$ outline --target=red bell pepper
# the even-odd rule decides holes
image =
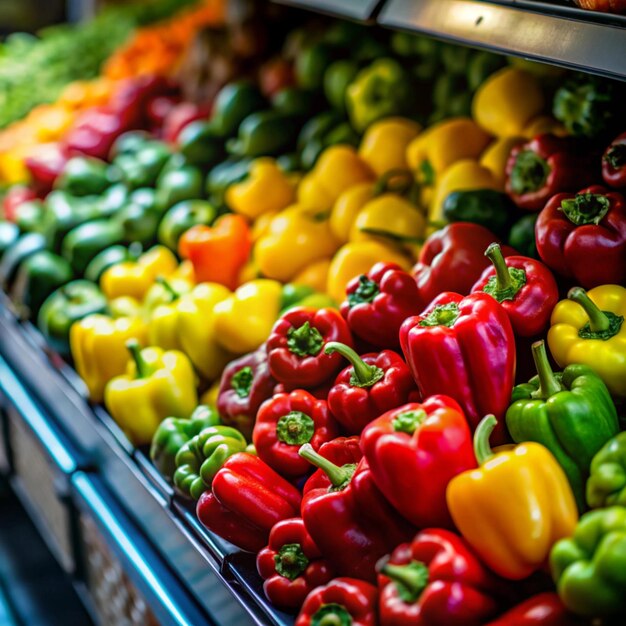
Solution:
[[[392,348],[399,346],[398,331],[404,319],[419,312],[428,302],[421,303],[417,287],[413,277],[396,264],[379,262],[375,264],[368,273],[354,278],[349,283],[346,290],[347,298],[341,305],[341,312],[352,332],[374,346]]]
[[[334,381],[331,379],[326,381],[321,385],[317,387],[307,389],[308,392],[317,399],[327,400],[328,394]],[[282,383],[277,383],[273,390],[273,395],[281,393],[288,393],[298,388],[296,387]]]
[[[258,553],[256,561],[258,573],[264,580],[263,589],[268,600],[276,607],[287,610],[299,610],[306,597],[314,588],[327,583],[334,577],[330,564],[324,559],[308,533],[301,518],[292,518],[278,522],[270,532],[268,545]]]
[[[606,184],[612,187],[618,188],[622,188],[626,187],[626,132],[618,136],[607,148],[602,157],[602,176]]]
[[[434,394],[447,394],[459,403],[473,430],[485,415],[492,413],[498,418],[498,426],[494,432],[495,441],[502,444],[506,439],[503,419],[509,404],[515,376],[515,341],[511,324],[505,311],[492,297],[484,293],[475,293],[465,297],[455,293],[443,293],[431,303],[422,314],[407,319],[399,331],[403,352],[423,397],[428,397]]]
[[[303,388],[316,387],[335,376],[341,367],[341,356],[337,354],[325,354],[323,350],[324,344],[330,341],[338,341],[352,346],[352,338],[346,322],[336,310],[328,308],[316,309],[304,307],[296,307],[283,314],[275,324],[267,342],[268,360],[270,371],[276,380],[289,386]]]
[[[297,453],[304,443],[310,443],[314,450],[318,450],[320,446],[338,435],[337,428],[326,401],[317,399],[306,391],[296,390],[289,393],[278,394],[262,404],[257,415],[252,437],[255,448],[259,457],[282,476],[290,478],[301,478],[309,472],[310,464]]]
[[[354,438],[342,441],[346,448],[344,453],[333,449],[338,445],[330,441],[315,452],[309,444],[304,444],[300,450],[302,456],[325,473],[325,477],[316,472],[305,484],[301,513],[307,530],[322,553],[340,575],[350,576],[375,582],[375,566],[377,561],[399,543],[404,541],[414,533],[414,528],[402,519],[384,497],[374,482],[372,472],[359,451],[354,449]],[[335,463],[326,457],[328,451],[335,457]]]
[[[273,390],[276,383],[269,371],[265,346],[263,345],[257,350],[232,361],[227,365],[222,374],[216,405],[223,422],[240,430],[249,441],[251,436],[257,412],[262,403],[273,395]]]
[[[56,180],[62,173],[69,158],[69,156],[63,145],[56,143],[43,144],[38,146],[36,153],[26,157],[24,161],[25,165],[29,172],[31,177],[31,185],[38,197],[43,198],[52,190]]]
[[[603,284],[624,284],[626,280],[626,202],[623,195],[600,186],[591,186],[575,194],[558,194],[551,199],[539,215],[535,228],[537,249],[542,260],[553,270],[566,277],[572,277],[585,288],[590,288]]]
[[[182,102],[174,107],[168,114],[163,123],[162,136],[165,142],[175,144],[183,129],[192,122],[199,120],[207,120],[211,112],[211,107],[207,105],[201,105],[189,102]]]
[[[403,516],[418,528],[433,526],[448,528],[455,528],[446,503],[446,490],[448,482],[459,473],[477,467],[471,433],[463,412],[455,400],[444,395],[433,395],[422,404],[410,403],[385,413],[366,427],[361,436],[361,447],[371,469],[375,482],[385,497]]]
[[[24,185],[12,185],[7,191],[2,200],[2,217],[4,220],[13,222],[16,220],[18,207],[25,202],[33,200],[37,198],[36,194],[31,188]]]
[[[572,626],[579,623],[565,608],[555,592],[545,592],[532,597],[514,607],[496,619],[489,622],[484,626]]]
[[[506,167],[506,191],[518,207],[530,211],[540,211],[551,197],[557,193],[571,191],[593,183],[596,177],[588,152],[576,139],[569,137],[560,137],[547,133],[536,136],[528,142],[513,148],[508,159]]]
[[[299,512],[301,496],[298,490],[290,483],[280,476],[259,458],[247,453],[238,453],[228,458],[215,476],[210,491],[204,492],[198,501],[196,511],[199,521],[208,529],[242,549],[257,552],[267,544],[271,528],[280,520],[297,516]]]
[[[308,595],[296,620],[294,626],[377,626],[377,610],[378,592],[375,586],[362,580],[344,577],[335,579],[326,585],[316,588]]]
[[[426,241],[420,252],[419,261],[413,270],[418,288],[420,301],[428,304],[442,292],[449,291],[465,295],[470,293],[472,287],[489,263],[483,252],[491,242],[499,242],[497,237],[486,228],[477,224],[465,222],[456,222],[432,234]],[[507,246],[502,246],[504,256],[516,254],[515,250]]]
[[[388,561],[381,565],[379,579],[380,601],[380,626],[440,626],[481,626],[498,612],[498,600],[494,597],[497,593],[500,582],[481,562],[461,537],[449,531],[438,529],[425,529],[415,536],[412,542],[400,545],[393,552]]]
[[[493,266],[486,269],[472,288],[472,293],[479,292],[487,293],[496,299],[506,312],[516,335],[522,337],[536,336],[541,333],[548,327],[552,311],[559,299],[558,287],[550,270],[542,263],[528,257],[518,256],[511,256],[504,260],[499,244],[493,243],[487,249],[485,254],[490,260]]]
[[[326,353],[337,353],[345,357],[351,364],[340,372],[328,394],[328,404],[332,413],[347,434],[359,434],[367,424],[384,412],[406,403],[411,395],[416,389],[410,370],[400,355],[390,350],[383,350],[377,354],[366,354],[361,357],[351,348],[338,342],[329,342],[324,349]]]

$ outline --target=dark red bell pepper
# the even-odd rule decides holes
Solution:
[[[375,586],[362,580],[344,577],[335,579],[326,585],[316,588],[308,595],[296,620],[294,626],[377,626],[377,613],[378,591]]]
[[[374,582],[376,578],[375,566],[377,561],[399,543],[407,540],[414,532],[414,528],[402,519],[384,497],[374,482],[373,475],[365,459],[358,459],[360,452],[356,453],[349,440],[344,459],[340,464],[325,458],[326,446],[333,446],[334,442],[327,443],[316,453],[309,444],[304,444],[300,450],[302,456],[325,473],[325,478],[316,473],[305,483],[301,514],[307,530],[322,553],[340,575],[350,576]],[[332,451],[335,459],[343,453]]]
[[[484,293],[475,293],[465,297],[455,293],[442,293],[422,314],[407,319],[401,327],[400,334],[402,349],[422,396],[426,398],[435,394],[447,394],[456,400],[463,410],[473,431],[483,417],[491,413],[498,417],[498,424],[491,439],[496,443],[503,443],[505,439],[504,416],[508,407],[514,382],[516,353],[514,336],[511,324],[505,311],[496,300]]]
[[[263,345],[257,350],[232,361],[227,365],[222,374],[217,400],[217,406],[218,412],[225,424],[233,426],[242,432],[249,441],[251,436],[257,412],[262,403],[273,395],[273,391],[276,383],[269,371],[265,346]]]
[[[434,526],[445,528],[454,528],[446,502],[446,490],[448,482],[456,475],[477,466],[473,450],[472,436],[466,419],[458,403],[448,396],[433,395],[421,404],[412,403],[401,406],[382,415],[366,427],[361,436],[361,447],[370,467],[377,486],[397,511],[418,528]]]
[[[585,288],[590,288],[603,284],[624,284],[626,280],[626,202],[623,195],[600,186],[591,186],[575,194],[558,194],[551,199],[539,215],[535,228],[537,249],[542,260],[553,270],[565,277],[572,277]]]
[[[13,222],[16,220],[18,207],[25,202],[33,200],[37,197],[35,193],[31,188],[24,185],[12,185],[7,191],[2,200],[2,217],[4,220]]]
[[[386,411],[406,403],[411,393],[417,391],[410,370],[400,355],[391,350],[383,350],[377,354],[367,354],[360,357],[353,349],[341,343],[331,342],[325,346],[325,353],[337,352],[346,358],[351,364],[340,372],[328,394],[328,404],[333,415],[343,428],[345,434],[358,435],[368,423]]]
[[[472,292],[485,292],[495,298],[507,313],[515,334],[521,337],[536,336],[548,328],[552,311],[559,299],[558,286],[550,270],[542,263],[529,257],[517,256],[503,257],[499,244],[493,243],[487,249],[485,253],[493,265],[485,270],[482,275],[472,288]]]
[[[489,622],[484,626],[573,626],[580,623],[566,610],[556,592],[545,592],[532,597],[514,607],[494,620]]]
[[[528,142],[513,148],[508,159],[506,167],[506,191],[519,208],[530,211],[540,211],[551,197],[557,193],[572,191],[593,183],[597,176],[587,150],[578,140],[571,137],[560,137],[547,133],[536,136]]]
[[[500,242],[497,237],[485,227],[470,222],[455,222],[432,234],[426,241],[420,252],[419,261],[413,270],[418,288],[420,301],[428,304],[442,292],[449,291],[465,295],[470,293],[472,287],[489,263],[483,252],[491,242]],[[502,246],[504,256],[516,254],[515,250],[507,246]]]
[[[271,528],[280,520],[294,517],[299,514],[301,496],[299,491],[256,456],[246,453],[238,453],[228,458],[215,476],[210,491],[204,492],[198,501],[196,511],[199,521],[208,529],[242,549],[257,552],[267,544]]]
[[[438,529],[425,529],[416,535],[412,542],[400,545],[393,552],[389,560],[381,564],[379,580],[380,600],[379,605],[381,626],[481,626],[497,613],[499,604],[496,596],[500,582],[481,562],[461,537],[449,531]]]
[[[259,552],[256,559],[258,573],[264,580],[263,589],[268,600],[276,607],[287,610],[299,610],[306,597],[314,588],[327,583],[333,578],[332,566],[324,559],[308,533],[301,518],[292,518],[278,522],[270,532],[268,545]]]
[[[415,279],[396,264],[379,262],[375,264],[368,273],[354,278],[349,283],[346,290],[347,298],[341,305],[341,312],[352,332],[357,336],[378,347],[392,348],[400,346],[398,332],[404,319],[419,312],[428,302],[421,303]]]
[[[36,153],[26,157],[24,161],[25,165],[29,172],[31,179],[31,185],[38,197],[43,198],[51,191],[57,178],[61,175],[69,158],[69,156],[64,146],[58,143],[49,143],[38,146]]]
[[[626,132],[618,136],[607,148],[602,157],[602,176],[606,184],[612,187],[618,188],[622,188],[626,187]]]
[[[308,388],[318,386],[336,375],[341,367],[342,359],[339,354],[325,354],[323,349],[325,342],[334,341],[352,345],[352,337],[346,322],[336,310],[328,308],[316,309],[305,307],[296,307],[283,314],[275,324],[267,342],[268,361],[270,372],[277,381],[296,388]]]
[[[289,393],[277,394],[262,404],[257,414],[252,437],[258,456],[282,476],[292,479],[305,476],[310,471],[310,464],[299,455],[298,451],[303,444],[310,443],[314,450],[318,450],[320,446],[338,435],[337,426],[329,410],[327,402],[316,398],[305,390],[296,390]]]

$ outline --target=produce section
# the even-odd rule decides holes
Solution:
[[[21,104],[23,117],[0,130],[0,175],[3,183],[0,234],[0,357],[2,417],[0,465],[97,623],[378,624],[422,623],[478,625],[619,623],[626,611],[618,566],[623,517],[620,450],[625,403],[626,232],[623,97],[626,68],[525,51],[512,43],[504,50],[590,71],[582,73],[493,53],[503,47],[458,34],[448,21],[432,31],[424,19],[462,15],[461,3],[484,11],[490,34],[489,11],[523,12],[527,25],[553,19],[601,31],[624,45],[623,17],[584,11],[558,5],[535,13],[519,3],[440,1],[436,12],[424,2],[292,2],[334,18],[267,3],[206,0],[176,8],[162,1],[129,11],[135,25],[84,72],[59,77],[54,91]],[[430,39],[411,30],[473,44],[482,50]]]

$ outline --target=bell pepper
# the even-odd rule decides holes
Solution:
[[[169,416],[188,418],[198,404],[195,376],[191,363],[185,355],[177,351],[164,351],[160,348],[152,347],[141,349],[137,341],[131,339],[126,344],[131,357],[127,365],[126,374],[115,377],[106,384],[104,395],[105,406],[118,424],[135,445],[149,444],[155,432],[162,420]]]
[[[210,169],[222,161],[226,153],[224,143],[224,138],[220,137],[211,123],[203,120],[195,120],[185,126],[177,136],[177,146],[180,153],[184,156],[187,163],[191,165],[205,169]]]
[[[620,188],[626,187],[626,132],[616,137],[607,148],[604,153],[602,159],[602,176],[605,183],[611,187]]]
[[[522,255],[530,258],[539,259],[539,257],[536,246],[535,231],[535,227],[538,217],[538,213],[531,213],[525,215],[517,220],[511,227],[507,238],[508,244]]]
[[[228,153],[239,157],[247,157],[276,156],[289,151],[295,147],[298,132],[301,126],[301,118],[297,115],[276,110],[266,110],[253,113],[246,117],[239,126],[237,137],[226,140],[226,148]]]
[[[246,439],[240,432],[232,427],[221,425],[215,425],[204,429],[181,446],[175,457],[176,469],[172,479],[179,492],[197,501],[203,493],[211,488],[212,481],[216,474],[223,465],[227,458],[239,452],[245,452],[247,445]]]
[[[160,243],[173,251],[177,250],[180,237],[188,230],[194,226],[199,225],[210,226],[216,218],[217,212],[214,206],[209,202],[202,200],[187,200],[179,203],[170,208],[165,214],[161,220],[158,227],[158,239]]]
[[[359,448],[357,437],[346,439],[342,438],[323,444],[317,453],[308,443],[300,448],[299,454],[320,470],[307,480],[304,487],[301,514],[306,528],[323,555],[340,575],[352,576],[374,582],[376,577],[375,568],[376,562],[394,547],[412,536],[414,530],[407,522],[400,518],[375,485],[373,475]]]
[[[30,256],[40,251],[47,249],[47,245],[45,237],[39,233],[26,233],[18,238],[5,250],[0,263],[0,284],[6,289],[14,280],[20,265]]]
[[[327,354],[337,353],[346,358],[351,364],[339,373],[328,393],[328,404],[333,415],[347,434],[359,434],[367,424],[384,412],[406,403],[411,395],[417,391],[410,371],[400,356],[391,350],[383,350],[379,353],[364,354],[361,358],[351,347],[337,342],[327,342],[323,351]]]
[[[14,221],[22,232],[40,232],[46,216],[47,206],[40,200],[37,199],[24,202],[16,208]]]
[[[524,601],[501,615],[496,619],[488,622],[485,626],[573,626],[572,616],[565,608],[558,595],[553,592],[543,592]]]
[[[362,182],[349,187],[341,193],[333,204],[330,216],[330,228],[335,238],[342,243],[349,242],[351,231],[357,216],[365,205],[374,198],[378,190],[376,183],[370,182]]]
[[[241,216],[233,215],[224,215],[216,221],[213,227],[201,225],[194,226],[181,236],[179,243],[179,253],[184,258],[188,258],[193,265],[197,282],[216,282],[234,290],[237,286],[237,281],[239,272],[248,259],[251,247],[250,231],[246,222]]]
[[[512,403],[506,414],[506,424],[514,442],[535,441],[544,445],[552,453],[563,469],[569,481],[580,511],[585,509],[585,484],[593,457],[609,439],[619,432],[617,413],[609,392],[602,380],[586,365],[570,364],[562,373],[554,374],[550,368],[543,340],[531,345],[538,375],[528,383],[516,386],[513,390]]]
[[[112,222],[118,224],[122,227],[124,240],[128,245],[137,242],[143,246],[147,247],[156,242],[156,237],[159,225],[160,217],[153,211],[150,208],[131,202],[117,211],[111,219]]]
[[[515,342],[512,328],[505,311],[492,297],[482,293],[475,293],[464,298],[458,294],[444,292],[431,303],[420,315],[408,318],[400,328],[400,340],[403,352],[423,397],[441,393],[449,395],[457,401],[462,408],[473,431],[484,414],[491,413],[503,418],[508,407],[515,374]],[[497,442],[502,443],[506,437],[503,424],[496,430]]]
[[[267,279],[257,279],[244,284],[237,289],[228,297],[214,307],[216,340],[230,352],[237,354],[244,354],[258,349],[268,337],[276,320],[279,315],[282,291],[282,285],[276,281]]]
[[[303,270],[293,278],[293,283],[300,285],[311,287],[317,294],[324,294],[326,290],[331,259],[323,259],[313,263]],[[326,296],[337,306],[336,301],[330,296]]]
[[[381,626],[404,626],[410,624],[429,626],[440,624],[448,626],[483,626],[485,621],[496,614],[499,606],[497,595],[499,581],[480,561],[461,537],[444,529],[429,529],[420,531],[410,543],[399,545],[379,569],[379,584],[380,596],[379,609]]]
[[[604,285],[590,290],[586,294],[581,288],[573,288],[568,294],[568,299],[557,303],[551,318],[551,327],[548,332],[548,345],[557,364],[562,367],[575,363],[587,365],[600,376],[612,394],[619,397],[626,397],[626,360],[624,356],[623,343],[626,336],[626,324],[623,323],[626,316],[626,288],[616,285]]]
[[[16,243],[20,235],[20,228],[15,224],[8,221],[0,221],[0,261],[4,254],[12,245]]]
[[[61,174],[69,158],[66,147],[58,143],[46,143],[48,144],[38,145],[36,153],[28,155],[24,160],[24,164],[30,176],[31,185],[39,197],[45,197],[52,189],[56,180]]]
[[[476,467],[469,427],[460,407],[451,397],[440,395],[428,397],[423,404],[413,403],[403,405],[388,411],[366,426],[361,436],[361,447],[371,469],[374,480],[383,494],[403,517],[419,528],[434,526],[445,528],[454,528],[446,503],[446,488],[450,480],[459,473]]]
[[[181,201],[188,200],[199,199],[203,197],[203,177],[201,171],[197,168],[190,165],[185,165],[167,170],[167,164],[165,168],[159,176],[156,185],[156,194],[155,198],[156,210],[162,215],[170,208]]]
[[[460,222],[447,226],[429,237],[421,250],[419,260],[413,271],[418,286],[420,302],[429,303],[443,291],[452,291],[467,295],[484,270],[491,265],[484,255],[484,250],[498,238],[488,229],[476,224]],[[505,256],[509,256],[515,252],[506,245],[501,248]]]
[[[146,141],[137,150],[131,153],[125,152],[116,156],[112,163],[120,172],[120,179],[129,190],[137,190],[149,188],[153,191],[155,209],[157,206],[157,192],[153,188],[158,186],[161,190],[158,195],[160,200],[166,200],[166,193],[184,193],[184,182],[187,181],[191,187],[197,189],[197,178],[192,169],[183,170],[183,174],[179,177],[161,175],[166,167],[172,155],[169,147],[160,141]],[[157,212],[162,212],[166,207],[159,206]]]
[[[125,344],[132,338],[144,346],[146,342],[146,328],[144,322],[137,317],[124,317],[116,319],[100,314],[92,314],[74,323],[70,330],[70,346],[75,368],[87,387],[90,399],[94,402],[101,402],[106,384],[113,378],[124,374],[128,361],[128,351]]]
[[[377,626],[377,609],[378,593],[375,586],[367,582],[353,578],[343,577],[336,578],[325,585],[313,589],[307,597],[296,619],[294,626],[322,626],[333,624],[340,626]]]
[[[568,137],[560,137],[550,134],[541,134],[524,144],[513,148],[508,159],[506,169],[506,190],[516,205],[522,209],[532,211],[541,211],[551,197],[558,193],[574,191],[579,188],[592,184],[596,177],[593,165],[581,144]]]
[[[259,457],[282,476],[292,479],[298,479],[307,474],[310,467],[309,463],[298,454],[300,446],[306,443],[310,444],[314,450],[318,450],[320,446],[338,435],[336,424],[330,412],[326,401],[317,399],[305,390],[296,390],[289,393],[278,393],[262,404],[257,414],[253,432],[252,440]]]
[[[70,351],[70,328],[76,322],[92,314],[103,314],[106,309],[106,299],[95,284],[82,280],[74,280],[57,289],[45,300],[39,311],[37,319],[37,325],[51,347],[62,355],[68,355]]]
[[[589,512],[582,516],[576,527],[570,532],[568,537],[561,540],[553,547],[550,557],[550,566],[559,596],[566,608],[576,614],[594,618],[607,617],[623,617],[626,606],[625,595],[626,588],[623,575],[622,558],[626,536],[626,508],[619,506],[614,506]]]
[[[249,81],[242,80],[229,83],[220,90],[216,96],[213,105],[213,111],[210,124],[221,137],[228,137],[234,134],[243,120],[249,115],[264,108],[267,104],[257,85]]]
[[[210,201],[214,203],[218,208],[225,208],[225,194],[229,186],[244,179],[247,176],[252,159],[248,158],[243,159],[232,157],[226,159],[221,163],[212,168],[208,174],[206,180],[206,193]]]
[[[163,246],[154,246],[135,261],[128,261],[116,264],[105,270],[101,277],[100,284],[102,290],[109,300],[122,296],[130,296],[142,301],[158,276],[168,277],[175,272],[178,266],[176,258],[172,252]]]
[[[220,424],[220,417],[214,409],[205,405],[199,405],[188,419],[182,418],[169,417],[162,421],[155,432],[150,447],[150,459],[162,476],[172,483],[176,466],[175,457],[180,448],[192,438],[205,429]]]
[[[106,270],[114,265],[128,261],[137,261],[143,250],[142,244],[132,244],[128,247],[121,245],[112,246],[98,253],[90,262],[86,268],[84,274],[85,279],[95,283],[99,283],[101,276]]]
[[[521,580],[545,566],[552,547],[558,540],[571,535],[575,528],[578,517],[575,499],[563,470],[547,448],[540,444],[532,442],[521,444],[512,449],[494,453],[489,446],[489,438],[497,422],[493,415],[488,415],[481,421],[474,435],[474,451],[480,468],[459,474],[450,481],[447,491],[447,500],[449,511],[459,531],[483,562],[497,574],[510,580]]]
[[[221,378],[217,397],[216,406],[225,424],[231,425],[242,431],[247,438],[251,438],[257,412],[262,403],[271,397],[276,383],[269,371],[265,346],[262,346],[256,350],[230,362],[223,371]]]
[[[205,527],[243,550],[258,552],[267,544],[272,527],[279,521],[297,516],[300,508],[301,496],[297,488],[280,476],[260,459],[256,456],[244,452],[235,454],[226,460],[222,467],[213,478],[211,491],[205,491],[199,498],[196,509],[197,518]]]
[[[280,521],[270,531],[268,545],[259,552],[256,558],[257,571],[264,580],[263,589],[266,597],[274,607],[285,610],[299,610],[308,594],[316,587],[327,583],[333,578],[332,569],[328,562],[324,559],[308,533],[301,518],[293,518]]]
[[[74,196],[100,195],[111,185],[111,181],[108,175],[108,163],[99,159],[88,157],[73,157],[66,163],[62,175],[55,181],[55,187],[66,191]]]
[[[350,281],[346,290],[346,297],[341,306],[341,313],[348,323],[351,331],[360,338],[380,347],[399,347],[399,328],[406,318],[417,313],[421,307],[417,286],[413,277],[396,264],[380,262],[374,265],[367,273],[354,278]]]
[[[512,149],[525,142],[524,137],[503,137],[497,138],[481,153],[479,161],[482,166],[488,168],[502,189],[506,181],[506,165]]]
[[[592,508],[603,508],[616,505],[623,506],[626,501],[626,477],[624,455],[626,439],[626,433],[619,433],[607,442],[592,459],[589,471],[590,475],[586,487],[586,502]]]
[[[279,382],[299,388],[308,388],[320,385],[334,376],[341,367],[341,356],[337,354],[326,354],[323,350],[325,344],[330,341],[338,341],[352,346],[352,339],[347,324],[336,310],[327,308],[316,310],[311,308],[297,307],[284,314],[275,324],[267,341],[268,364],[272,376]]]
[[[17,208],[25,202],[37,199],[37,197],[34,190],[25,185],[12,185],[2,197],[1,208],[1,215],[4,220],[14,222]]]

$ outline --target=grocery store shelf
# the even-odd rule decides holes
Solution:
[[[374,15],[376,8],[381,4],[381,0],[274,0],[278,3],[339,17],[362,21],[369,21]]]
[[[626,80],[626,18],[606,15],[531,0],[513,1],[503,4],[478,0],[387,0],[376,19],[384,26],[424,34],[453,42],[550,63],[619,79]]]

